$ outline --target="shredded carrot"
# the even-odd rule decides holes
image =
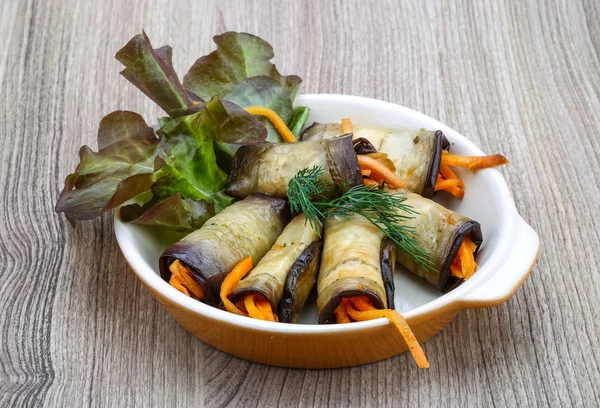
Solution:
[[[343,118],[341,121],[342,135],[353,133],[353,126],[350,118]]]
[[[179,291],[186,295],[191,297],[189,291],[185,287],[179,278],[175,276],[171,276],[170,281],[169,279],[169,284]]]
[[[255,303],[255,300],[256,294],[251,294],[244,297],[244,304],[248,313],[248,316],[256,319],[265,320],[265,316],[262,313],[257,307]]]
[[[363,178],[364,185],[367,186],[379,186],[380,184],[376,181],[369,178]]]
[[[445,190],[449,190],[454,187],[458,187],[458,180],[454,179],[444,179],[438,175],[437,180],[435,186],[435,191]]]
[[[295,136],[287,126],[281,117],[274,111],[269,108],[261,106],[253,106],[244,109],[249,113],[256,115],[261,115],[267,117],[274,126],[283,139],[287,142],[297,142],[297,138]]]
[[[508,159],[499,154],[487,156],[458,156],[450,154],[443,150],[441,161],[442,165],[452,166],[465,167],[469,170],[475,170],[503,165],[509,163]]]
[[[365,170],[361,170],[361,174],[364,176],[368,176],[367,177],[371,174],[371,170],[367,169],[363,169]]]
[[[186,295],[198,300],[204,300],[204,295],[201,286],[193,279],[192,274],[184,264],[178,260],[176,260],[168,267],[172,274],[169,283],[178,290]]]
[[[356,296],[349,299],[345,304],[347,314],[355,321],[373,320],[379,318],[384,317],[391,321],[396,327],[406,342],[413,357],[419,368],[429,368],[430,365],[418,341],[402,315],[398,311],[389,309],[377,309],[373,307],[369,299],[363,296]]]
[[[477,267],[474,257],[474,253],[477,247],[469,237],[465,237],[463,242],[460,247],[457,255],[450,267],[452,275],[460,279],[469,279],[474,273]]]
[[[270,302],[264,295],[260,294],[256,294],[255,303],[258,309],[262,314],[265,318],[265,320],[276,322],[278,319],[277,315],[273,313],[272,306]]]
[[[443,176],[444,179],[449,179],[458,180],[458,187],[463,188],[464,190],[465,186],[464,183],[460,178],[459,176],[455,174],[453,170],[447,165],[441,164],[439,169],[439,173]]]
[[[372,158],[373,158],[385,165],[385,166],[393,172],[395,172],[396,168],[394,164],[389,158],[389,156],[385,153],[379,152],[375,152],[377,153],[369,153],[365,155]]]
[[[347,299],[342,299],[342,301],[334,311],[334,313],[336,317],[336,323],[350,323],[351,321],[346,311],[346,305]]]
[[[477,246],[469,237],[465,237],[464,241],[462,242],[466,243],[466,244],[472,253],[476,252]]]
[[[371,176],[380,176],[389,185],[394,188],[406,188],[406,183],[397,175],[383,164],[377,160],[365,155],[357,155],[358,161],[362,170],[366,169],[371,170]]]
[[[232,302],[228,299],[228,295],[232,292],[234,287],[252,268],[252,258],[248,257],[238,263],[225,278],[221,286],[220,297],[227,311],[240,315],[247,315],[242,311]]]

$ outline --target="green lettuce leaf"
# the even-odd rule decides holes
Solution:
[[[144,33],[134,36],[114,57],[127,68],[120,73],[149,97],[162,108],[172,117],[177,117],[196,111],[195,106],[180,82],[174,70],[172,63],[172,47],[164,46],[158,49],[153,49],[149,39]]]
[[[69,219],[85,220],[94,218],[101,214],[114,208],[149,189],[160,174],[164,161],[156,156],[159,140],[140,116],[133,112],[117,111],[108,115],[101,121],[98,132],[98,144],[101,148],[98,152],[94,152],[87,146],[83,146],[80,151],[80,162],[75,172],[66,177],[64,188],[59,197],[55,208],[57,212],[64,212]]]
[[[242,109],[233,104],[221,101],[217,98],[212,98],[199,112],[169,121],[159,129],[159,133],[164,139],[161,145],[161,157],[165,160],[164,171],[166,175],[157,181],[151,189],[157,198],[166,198],[178,193],[185,199],[213,201],[215,195],[223,190],[227,182],[228,175],[219,165],[214,148],[216,143],[235,144],[258,144],[266,139],[266,129],[259,121]],[[215,198],[220,201],[218,206],[223,206],[228,199],[219,195]]]
[[[248,78],[259,76],[268,76],[289,92],[290,99],[294,99],[302,80],[296,75],[282,76],[270,61],[275,56],[272,47],[265,41],[253,35],[245,33],[227,32],[213,38],[217,46],[217,50],[198,59],[193,65],[185,76],[183,82],[184,87],[192,91],[201,98],[207,100],[215,96],[223,98],[238,84]]]
[[[126,222],[143,225],[159,226],[182,232],[190,232],[200,228],[208,219],[215,215],[215,209],[213,204],[205,201],[196,201],[189,199],[183,199],[179,193],[161,201],[154,199],[142,206],[138,204],[134,204],[123,206],[120,211],[121,219]]]
[[[243,80],[222,98],[243,108],[254,106],[265,106],[275,111],[282,118],[284,122],[289,124],[292,120],[294,116],[293,100],[290,96],[289,90],[283,87],[277,82],[271,78],[264,76],[259,76]],[[267,141],[276,143],[284,141],[268,119],[260,116],[255,117],[267,128],[268,134]]]

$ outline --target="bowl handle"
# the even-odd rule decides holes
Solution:
[[[462,307],[469,308],[489,307],[498,305],[504,302],[517,291],[531,271],[538,257],[540,242],[537,234],[520,216],[516,223],[512,240],[508,248],[509,253],[507,253],[501,267],[507,273],[498,273],[475,288],[462,298],[460,302]]]

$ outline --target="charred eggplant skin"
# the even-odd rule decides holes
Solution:
[[[395,309],[394,295],[395,293],[394,276],[394,272],[396,260],[396,248],[393,242],[386,237],[382,240],[381,247],[381,262],[380,260],[383,281],[385,289],[387,305],[388,309]]]
[[[169,267],[172,262],[179,260],[188,267],[196,281],[200,284],[205,297],[204,301],[208,304],[214,306],[218,306],[220,287],[225,277],[237,263],[247,256],[252,256],[255,263],[263,256],[273,244],[288,222],[290,217],[289,207],[286,201],[282,199],[261,194],[257,194],[235,203],[212,218],[200,229],[190,234],[164,251],[159,260],[159,265],[161,276],[164,280],[169,281],[171,274]],[[247,222],[246,229],[252,233],[244,237],[244,241],[235,248],[226,248],[227,244],[236,245],[236,235],[240,227],[239,222]],[[206,235],[207,230],[213,231]],[[221,236],[222,240],[214,238]]]
[[[279,321],[286,323],[292,322],[303,306],[310,292],[316,281],[316,276],[318,272],[322,247],[322,242],[316,241],[307,247],[293,265],[290,270],[287,277],[282,298],[279,303],[278,312]],[[303,282],[306,286],[306,289],[299,287]],[[304,289],[303,293],[300,292]]]
[[[351,135],[334,139],[296,143],[265,143],[258,145],[240,147],[234,157],[226,194],[239,198],[244,198],[249,195],[257,193],[266,193],[278,197],[285,198],[288,183],[297,172],[308,167],[318,166],[323,168],[324,172],[322,179],[327,184],[339,195],[343,186],[351,187],[362,184],[362,177],[358,161],[354,152]]]
[[[364,155],[368,154],[377,153],[377,150],[369,140],[365,138],[361,137],[353,140],[354,149],[357,155]]]
[[[442,151],[449,151],[450,143],[441,130],[437,130],[434,135],[434,150],[433,148],[430,164],[423,189],[420,195],[426,198],[432,198],[435,193],[435,187],[441,163]]]

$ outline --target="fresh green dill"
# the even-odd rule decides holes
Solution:
[[[323,169],[316,166],[310,169],[306,168],[297,173],[288,184],[287,195],[293,212],[303,212],[308,222],[316,229],[323,224],[323,219],[335,216],[346,218],[353,214],[358,214],[363,216],[386,235],[396,246],[405,252],[420,266],[429,270],[433,270],[433,262],[430,255],[419,247],[414,228],[404,225],[403,220],[409,219],[418,214],[411,206],[404,203],[406,199],[403,195],[395,193],[389,193],[376,188],[364,186],[356,186],[348,189],[339,197],[328,200],[330,190],[322,181]]]

